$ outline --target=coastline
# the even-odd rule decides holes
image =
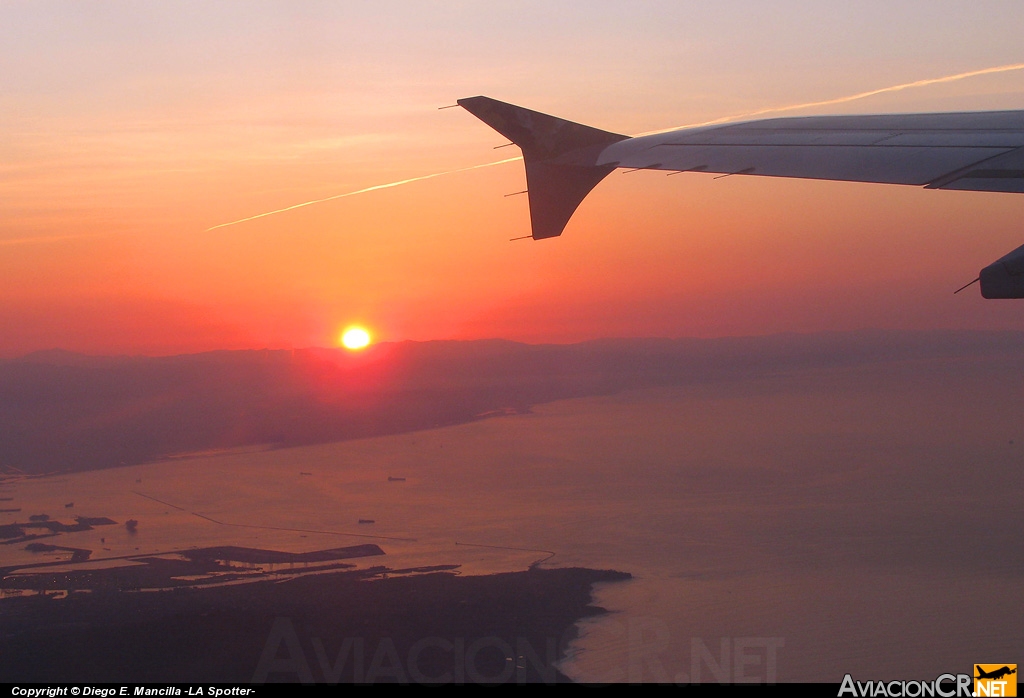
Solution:
[[[4,626],[0,640],[0,681],[182,682],[405,683],[552,683],[570,681],[556,668],[578,631],[578,620],[607,612],[591,604],[593,583],[630,580],[628,573],[580,568],[535,569],[473,577],[444,571],[367,580],[368,571],[333,571],[285,580],[150,592],[99,590],[58,599],[39,595],[0,600]]]

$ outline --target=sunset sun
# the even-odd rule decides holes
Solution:
[[[368,331],[362,327],[352,326],[345,329],[342,333],[341,338],[341,342],[344,347],[350,350],[360,350],[370,345],[371,337]]]

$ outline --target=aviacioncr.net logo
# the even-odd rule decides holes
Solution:
[[[956,698],[972,698],[972,677],[968,674],[947,674],[939,675],[934,681],[900,680],[886,681],[855,681],[850,674],[845,674],[837,697],[850,696],[857,698],[874,698],[882,696],[894,698],[918,698],[923,697]]]

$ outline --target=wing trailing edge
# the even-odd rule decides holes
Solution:
[[[525,162],[533,239],[541,239],[559,236],[575,211],[586,196],[602,179],[615,169],[615,164],[597,165],[597,157],[608,145],[627,139],[624,135],[604,131],[482,96],[457,100],[459,105],[520,147]]]

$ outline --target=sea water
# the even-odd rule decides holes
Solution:
[[[137,533],[108,525],[43,541],[93,550],[93,560],[224,544],[299,552],[375,541],[388,555],[356,561],[361,566],[459,564],[464,575],[519,570],[533,564],[619,569],[635,575],[630,582],[598,585],[594,602],[610,612],[584,620],[561,669],[575,680],[593,682],[840,681],[847,672],[859,680],[930,679],[943,672],[968,672],[973,662],[1016,662],[1024,645],[1021,479],[1024,451],[1021,367],[999,360],[894,362],[849,369],[808,370],[745,381],[725,381],[570,400],[537,406],[531,412],[401,435],[297,448],[216,454],[92,472],[6,482],[1,487],[23,512],[0,514],[0,526],[38,512],[69,521],[72,514],[139,520]],[[4,545],[0,564],[30,564],[61,557]]]

